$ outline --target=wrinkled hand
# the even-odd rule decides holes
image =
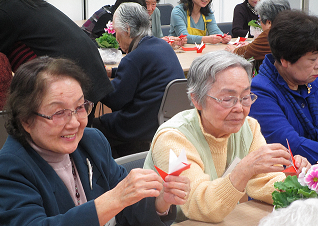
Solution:
[[[301,173],[302,169],[302,168],[306,168],[306,172],[310,169],[311,165],[306,158],[299,155],[295,155],[294,157],[295,161],[295,165],[297,169],[298,169],[296,174],[297,176]]]
[[[202,36],[202,40],[204,43],[208,43],[215,44],[222,42],[222,37],[221,37],[217,35],[211,35],[207,36]],[[198,42],[197,44],[199,44]]]
[[[252,152],[242,159],[238,164],[233,170],[230,175],[230,179],[234,187],[243,192],[245,188],[248,181],[255,175],[263,173],[278,172],[282,172],[284,169],[283,165],[290,165],[290,156],[287,148],[280,144],[267,144]]]
[[[144,198],[149,197],[158,197],[160,194],[160,192],[163,188],[162,182],[163,182],[162,178],[158,174],[152,170],[146,169],[134,169],[119,183],[118,183],[114,190],[116,189],[116,193],[119,197],[118,198],[122,204],[126,207],[131,205],[139,201]]]
[[[190,181],[187,177],[181,176],[175,176],[169,175],[164,179],[166,180],[163,184],[164,187],[159,197],[157,197],[156,202],[156,208],[158,212],[163,212],[167,209],[168,209],[170,205],[183,205],[186,201],[189,195],[191,189],[190,188]]]
[[[250,172],[250,174],[255,175],[262,173],[276,172],[280,172],[284,170],[283,164],[284,165],[290,165],[290,156],[288,151],[287,148],[280,144],[276,143],[274,144],[267,144],[261,147],[257,150],[252,152],[242,159],[241,163],[246,165],[245,166]]]
[[[231,37],[232,39],[231,35],[225,34],[224,33],[224,37],[222,39],[222,43],[225,44],[226,44],[231,41]]]
[[[228,44],[225,49],[226,51],[233,52],[236,47],[235,45],[229,44]]]

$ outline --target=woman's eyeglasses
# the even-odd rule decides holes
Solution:
[[[85,100],[85,102],[81,105],[79,106],[73,111],[69,109],[66,109],[60,110],[54,113],[53,115],[49,116],[35,112],[33,113],[39,116],[53,121],[53,123],[57,124],[58,125],[62,125],[67,123],[71,120],[72,116],[72,114],[76,114],[75,115],[78,119],[82,119],[88,117],[88,116],[91,112],[94,105],[95,104],[87,100]]]
[[[257,99],[257,95],[250,93],[250,94],[245,96],[241,98],[236,97],[232,96],[229,96],[222,99],[219,99],[209,95],[206,95],[212,98],[218,102],[225,108],[229,108],[234,107],[238,100],[239,100],[242,105],[248,107],[252,105],[256,100]]]

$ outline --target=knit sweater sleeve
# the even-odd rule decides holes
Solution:
[[[252,177],[249,181],[246,187],[246,191],[249,196],[255,199],[263,201],[272,204],[273,202],[272,197],[271,195],[274,190],[274,183],[277,181],[281,181],[285,179],[286,177],[284,173],[280,172],[272,172],[274,173],[259,174]],[[253,140],[252,144],[250,148],[250,152],[251,152],[258,149],[262,146],[266,144],[266,143],[265,139],[261,133],[259,123],[254,119],[250,117],[249,116],[248,121],[251,129],[253,133]]]
[[[165,171],[168,171],[169,159],[169,152],[171,148],[178,156],[183,148],[186,150],[188,161],[191,165],[190,169],[184,171],[181,175],[189,178],[191,182],[191,191],[187,201],[181,208],[187,218],[207,222],[219,222],[234,209],[239,200],[242,198],[245,193],[237,190],[232,184],[228,176],[211,181],[208,174],[204,174],[204,166],[199,154],[193,145],[186,138],[182,133],[175,129],[162,129],[153,140],[153,156],[154,164]]]
[[[247,45],[234,49],[234,53],[235,53],[244,57],[246,59],[250,59],[248,58],[254,57],[255,60],[263,60],[265,57],[265,55],[271,53],[270,47],[267,39],[268,35],[269,29],[261,33],[254,41]]]

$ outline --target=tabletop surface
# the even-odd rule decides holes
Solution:
[[[257,226],[260,220],[267,215],[273,210],[273,206],[269,204],[262,202],[253,200],[251,201],[245,202],[237,205],[233,211],[228,215],[225,218],[221,223],[213,224],[215,223],[206,223],[197,221],[189,220],[179,223],[173,225],[175,226],[209,226],[213,225],[222,226],[237,226],[241,225],[248,226]]]

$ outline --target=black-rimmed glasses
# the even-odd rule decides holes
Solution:
[[[66,109],[60,110],[54,113],[53,115],[49,116],[35,112],[33,113],[39,116],[53,121],[54,124],[61,125],[68,123],[71,119],[72,115],[75,114],[78,119],[82,119],[88,117],[88,116],[91,112],[94,105],[95,104],[87,100],[85,100],[85,102],[81,105],[77,107],[74,111],[69,109]]]
[[[256,100],[257,99],[257,95],[251,93],[241,98],[236,97],[232,96],[229,96],[222,99],[219,99],[209,95],[206,96],[208,96],[220,103],[224,108],[230,108],[234,106],[237,102],[239,100],[242,105],[248,107],[252,105]]]

